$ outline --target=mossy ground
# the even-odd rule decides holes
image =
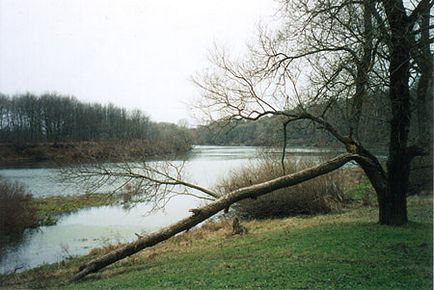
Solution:
[[[73,272],[77,270],[78,265],[109,249],[94,250],[89,256],[81,257],[53,265],[48,265],[22,273],[0,277],[5,288],[40,288],[44,287],[82,289],[155,288],[253,288],[364,289],[432,289],[433,270],[432,257],[433,236],[432,231],[432,197],[421,198],[413,197],[409,199],[409,217],[411,221],[408,225],[401,227],[390,227],[377,224],[377,208],[365,207],[351,210],[343,213],[318,216],[243,222],[250,232],[243,236],[230,236],[230,221],[225,220],[208,224],[199,229],[187,232],[117,263],[98,273],[89,276],[79,283],[67,282]]]

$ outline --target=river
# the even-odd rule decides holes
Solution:
[[[188,210],[204,203],[190,196],[180,196],[170,200],[164,210],[155,211],[149,214],[150,206],[146,204],[139,204],[130,209],[126,209],[121,205],[94,207],[80,210],[74,213],[62,215],[56,225],[27,230],[20,239],[9,241],[0,251],[0,273],[6,273],[28,269],[47,263],[52,263],[60,261],[72,256],[87,254],[92,248],[104,246],[115,243],[132,241],[137,238],[135,234],[149,233],[174,222],[189,215]],[[190,180],[204,187],[211,187],[231,170],[235,169],[254,161],[253,158],[257,155],[258,147],[246,146],[195,146],[187,156],[186,170]],[[67,195],[83,193],[85,189],[78,183],[63,180],[59,169],[35,165],[15,168],[6,168],[0,169],[0,176],[8,180],[17,181],[25,185],[34,196]],[[298,158],[315,157],[324,154],[324,150],[293,148],[290,151],[293,157]]]

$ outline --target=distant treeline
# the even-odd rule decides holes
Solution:
[[[176,151],[186,151],[191,145],[193,141],[189,130],[174,124],[153,122],[142,112],[138,110],[130,111],[112,104],[104,105],[93,103],[83,103],[73,97],[68,97],[55,94],[46,94],[38,96],[29,93],[20,95],[10,96],[0,94],[0,144],[31,144],[77,142],[123,141],[132,140],[145,140],[149,144],[161,144]]]
[[[263,117],[257,121],[233,120],[229,122],[221,120],[210,123],[204,126],[200,126],[195,129],[195,143],[200,144],[223,145],[247,145],[280,146],[283,142],[283,124],[285,120],[281,117],[277,116]],[[389,107],[385,105],[378,105],[379,102],[387,102],[387,98],[379,95],[376,96],[372,95],[364,105],[361,125],[359,129],[359,135],[360,141],[368,147],[379,148],[385,148],[388,144],[384,143],[389,133],[388,122],[390,114],[385,108]],[[287,127],[287,142],[289,145],[304,146],[333,146],[337,145],[336,140],[326,132],[317,127],[314,123],[306,120],[300,120],[289,124]],[[324,117],[333,124],[338,124],[338,129],[342,132],[348,132],[348,111],[345,100],[335,103]],[[321,112],[325,105],[320,103],[309,108],[309,112]]]

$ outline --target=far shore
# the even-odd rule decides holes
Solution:
[[[33,163],[47,164],[52,166],[60,163],[69,163],[95,160],[99,161],[116,160],[122,160],[135,158],[146,158],[176,154],[184,154],[191,150],[191,146],[182,146],[178,147],[170,144],[150,143],[145,140],[133,140],[129,141],[109,141],[75,142],[64,142],[12,144],[0,143],[0,167],[24,167]]]

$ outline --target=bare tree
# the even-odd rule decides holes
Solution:
[[[364,170],[377,193],[379,204],[379,223],[390,225],[401,225],[407,223],[406,194],[411,159],[422,152],[418,147],[409,146],[408,133],[410,122],[410,98],[409,87],[411,79],[412,42],[418,45],[423,37],[416,37],[428,28],[430,21],[423,20],[433,3],[429,1],[422,0],[409,9],[400,1],[357,1],[343,0],[337,1],[317,0],[285,3],[287,11],[295,12],[288,22],[292,24],[273,36],[263,29],[260,38],[260,45],[252,48],[252,53],[248,61],[239,63],[232,61],[225,52],[217,51],[214,57],[215,71],[207,72],[195,80],[203,93],[203,101],[200,105],[210,120],[216,118],[254,120],[271,115],[280,116],[284,128],[293,122],[307,119],[329,133],[345,146],[348,152],[321,164],[294,174],[287,175],[262,183],[239,189],[220,197],[212,191],[185,181],[177,171],[147,167],[137,170],[129,165],[118,170],[99,168],[87,176],[99,176],[103,178],[121,178],[126,183],[137,180],[137,188],[147,191],[153,187],[159,199],[157,191],[171,192],[180,185],[186,188],[186,193],[196,189],[213,201],[204,206],[191,210],[192,215],[180,221],[82,265],[71,280],[78,280],[115,262],[148,247],[152,246],[194,226],[243,199],[257,197],[278,189],[294,185],[335,170],[351,160],[356,161]],[[359,128],[362,110],[367,94],[385,86],[389,94],[391,114],[389,158],[386,170],[374,155],[361,144]],[[344,121],[348,123],[346,132],[342,132],[328,118],[328,113],[340,100],[345,100],[347,116]],[[418,20],[421,26],[415,25]]]
[[[415,56],[423,55],[425,60],[432,59],[428,44],[433,41],[429,37],[429,11],[434,2],[422,0],[406,5],[401,1],[375,1],[371,0],[357,1],[342,0],[338,1],[317,0],[313,1],[284,1],[284,14],[289,24],[274,34],[264,29],[260,32],[259,45],[252,48],[250,57],[241,62],[234,61],[223,51],[216,50],[213,59],[214,70],[205,72],[194,80],[202,91],[202,102],[199,106],[209,118],[257,120],[265,116],[273,115],[281,117],[284,130],[288,124],[300,120],[309,120],[319,128],[328,132],[346,147],[346,151],[366,157],[359,162],[376,191],[379,204],[379,220],[381,224],[400,225],[407,223],[406,197],[411,159],[425,153],[420,146],[409,145],[409,131],[411,111],[409,86],[414,78],[419,78],[420,94],[419,99],[430,97],[426,85],[430,69],[418,66]],[[379,89],[389,95],[389,109],[391,113],[390,129],[389,144],[389,158],[385,169],[376,158],[364,145],[359,134],[362,109],[368,94],[375,94]],[[345,105],[346,118],[338,121],[347,124],[347,130],[340,130],[338,124],[328,119],[328,113],[342,101]]]

